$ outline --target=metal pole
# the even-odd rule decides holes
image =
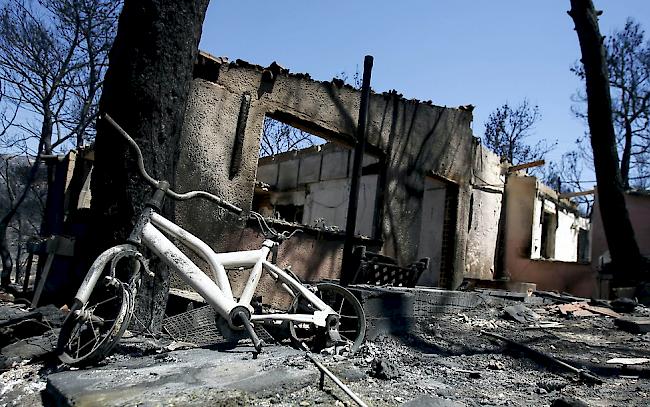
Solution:
[[[307,356],[317,367],[322,373],[326,375],[347,394],[351,398],[361,407],[367,407],[367,404],[363,401],[354,393],[330,371],[319,361],[309,352],[307,352]],[[321,381],[322,384],[322,378]]]
[[[359,187],[365,146],[367,121],[370,92],[370,86],[371,74],[374,58],[368,54],[364,59],[364,66],[358,122],[354,155],[353,168],[351,176],[351,182],[346,223],[346,232],[342,259],[341,280],[341,284],[345,286],[352,282],[355,271],[351,263],[356,225]]]

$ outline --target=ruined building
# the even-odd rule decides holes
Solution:
[[[569,203],[531,177],[508,173],[508,168],[473,136],[471,108],[449,108],[407,99],[394,91],[370,96],[367,138],[356,232],[357,243],[396,259],[399,264],[408,264],[426,256],[431,259],[430,267],[420,278],[419,284],[455,288],[466,278],[488,280],[510,276],[511,280],[538,283],[538,288],[589,293],[596,287],[593,270],[587,265],[589,225]],[[198,62],[186,116],[176,183],[178,190],[207,189],[247,209],[252,208],[268,215],[275,213],[300,226],[274,221],[277,228],[301,228],[303,232],[280,247],[279,264],[292,266],[295,273],[308,280],[339,278],[351,160],[361,92],[336,80],[329,82],[314,81],[306,74],[293,74],[275,64],[265,68],[240,61],[232,62],[202,54]],[[176,221],[221,251],[256,247],[261,241],[254,224],[214,208],[208,203],[177,204]],[[321,146],[259,159],[260,140],[265,116],[317,135],[329,142]],[[208,218],[215,222],[196,222]]]
[[[404,267],[426,257],[430,260],[417,281],[417,285],[456,289],[466,279],[488,286],[495,281],[508,282],[505,286],[512,289],[514,283],[534,283],[523,287],[563,291],[583,296],[600,295],[596,262],[590,265],[590,221],[580,216],[575,206],[536,179],[512,168],[487,149],[473,136],[471,107],[448,108],[405,98],[394,91],[370,96],[367,136],[358,203],[355,244],[394,259]],[[340,275],[360,91],[335,80],[328,82],[315,81],[305,74],[292,74],[275,64],[265,69],[242,61],[233,62],[201,54],[197,63],[182,136],[176,183],[177,191],[202,189],[218,194],[241,207],[262,213],[277,230],[303,230],[281,246],[277,262],[284,267],[288,266],[304,280],[338,279]],[[176,222],[220,251],[258,248],[263,239],[255,221],[237,217],[206,201],[176,202],[175,211]],[[61,217],[74,224],[77,211],[68,204],[83,209],[89,199],[87,188],[92,157],[85,155],[81,165],[75,165],[75,156],[61,162],[62,190],[52,187],[50,193],[60,198]],[[264,122],[270,118],[323,138],[326,144],[259,158]],[[52,273],[45,290],[60,293],[61,286],[76,290],[68,284],[70,270]],[[191,296],[180,281],[171,281],[174,294]],[[235,270],[235,281],[244,284],[247,272]],[[266,296],[273,290],[264,280],[260,286]],[[53,265],[68,264],[60,258]],[[53,234],[69,234],[64,229]]]

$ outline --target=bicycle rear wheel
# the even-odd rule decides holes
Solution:
[[[366,321],[365,314],[361,305],[355,296],[348,290],[341,286],[331,283],[321,283],[317,285],[316,295],[339,314],[338,332],[342,339],[349,343],[351,355],[357,352],[365,339],[366,329]],[[312,350],[319,350],[326,346],[327,341],[326,332],[321,332],[308,324],[290,322],[289,327],[291,339],[299,348],[303,342]],[[314,306],[299,295],[290,308],[290,312],[301,313],[311,313],[315,311]]]

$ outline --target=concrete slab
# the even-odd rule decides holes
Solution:
[[[290,348],[278,346],[266,349],[257,359],[253,359],[249,348],[239,347],[230,351],[219,351],[205,348],[185,350],[113,362],[101,367],[83,370],[61,372],[49,376],[44,398],[47,403],[59,406],[183,405],[247,405],[249,398],[271,396],[281,388],[289,390],[300,388],[318,379],[318,371],[306,362],[303,353]]]
[[[526,294],[499,290],[483,290],[470,292],[446,290],[437,288],[419,287],[414,288],[374,286],[363,284],[355,284],[347,288],[357,297],[363,306],[367,321],[367,329],[366,338],[372,340],[381,335],[390,334],[400,334],[409,332],[418,318],[426,318],[436,314],[456,313],[482,305],[503,306],[507,305],[514,301],[521,301],[532,304],[543,303],[543,298],[530,297]]]

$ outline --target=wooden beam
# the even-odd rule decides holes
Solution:
[[[594,194],[595,190],[593,188],[592,190],[584,191],[573,192],[561,194],[558,196],[560,199],[567,198],[582,196],[590,195]]]
[[[545,164],[545,160],[538,160],[531,162],[517,165],[508,167],[508,171],[511,172],[529,168],[534,167],[540,166]]]

